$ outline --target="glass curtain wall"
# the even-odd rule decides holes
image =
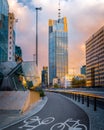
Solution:
[[[62,76],[63,77],[68,74],[68,38],[67,23],[66,18],[61,18],[63,19],[53,20],[49,20],[49,83],[51,84],[53,83],[53,79],[55,78],[59,78],[59,80]]]
[[[7,61],[8,59],[8,16],[9,8],[7,0],[0,0],[0,61]]]

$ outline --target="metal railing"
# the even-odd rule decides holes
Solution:
[[[52,90],[51,92],[59,93],[64,95],[67,96],[75,101],[82,102],[80,103],[85,104],[86,102],[86,106],[89,107],[90,107],[90,104],[93,104],[93,110],[96,111],[97,110],[97,106],[104,107],[104,96],[101,96],[96,94],[85,92],[80,92],[76,91],[78,92],[71,92],[62,90],[64,91],[56,91]]]

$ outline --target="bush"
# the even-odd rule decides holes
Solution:
[[[59,88],[59,85],[55,83],[54,86],[54,88]]]
[[[39,92],[40,96],[40,97],[44,97],[45,95],[45,94],[41,87],[36,87],[35,90],[37,92]]]
[[[40,96],[40,97],[44,97],[45,95],[43,90],[41,90],[40,92],[39,90]]]

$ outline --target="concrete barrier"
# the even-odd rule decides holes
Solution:
[[[29,93],[25,102],[22,108],[21,112],[24,112],[29,109],[32,105],[40,100],[40,96],[38,92],[30,91],[29,92]]]
[[[0,110],[15,110],[19,111],[24,112],[29,109],[30,106],[35,103],[40,99],[39,93],[32,91],[0,91]]]

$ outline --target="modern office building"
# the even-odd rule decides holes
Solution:
[[[41,76],[42,87],[48,87],[48,67],[44,66],[42,71]]]
[[[104,86],[104,26],[101,28],[89,38],[86,42],[86,72],[87,84],[85,85],[90,86]]]
[[[8,22],[8,61],[15,61],[15,35],[14,26],[15,18],[13,13],[9,13]]]
[[[8,18],[9,6],[7,0],[0,0],[0,62],[7,61],[8,61]]]
[[[80,70],[81,74],[86,75],[86,65],[83,65]]]
[[[54,78],[59,78],[63,77],[68,74],[68,32],[67,23],[67,19],[65,16],[64,18],[60,18],[57,20],[51,20],[50,18],[49,23],[49,84],[52,84]]]

